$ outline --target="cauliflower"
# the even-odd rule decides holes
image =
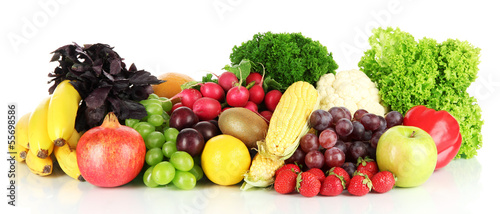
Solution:
[[[320,107],[318,108],[328,111],[331,107],[338,106],[343,106],[349,109],[352,115],[353,115],[356,110],[360,109],[364,109],[371,113],[383,116],[387,113],[388,109],[381,104],[381,100],[378,92],[379,92],[375,85],[364,72],[357,70],[350,70],[346,71],[341,71],[336,74],[328,73],[321,76],[317,83],[317,90],[319,91],[320,99]]]

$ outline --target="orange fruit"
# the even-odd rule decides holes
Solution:
[[[181,85],[187,82],[194,81],[196,81],[194,79],[187,75],[179,73],[172,72],[166,73],[157,76],[158,79],[166,81],[166,82],[156,85],[151,86],[153,87],[154,93],[160,97],[165,97],[170,99],[172,97],[180,92],[181,92]],[[180,99],[176,99],[171,101],[174,104],[180,101]]]

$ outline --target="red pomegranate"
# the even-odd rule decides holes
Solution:
[[[114,187],[123,185],[134,179],[140,172],[143,166],[145,157],[146,149],[144,141],[140,134],[132,128],[121,125],[114,113],[110,112],[105,118],[101,126],[92,128],[83,134],[78,142],[76,150],[77,158],[77,162],[82,175],[88,183],[101,187]]]

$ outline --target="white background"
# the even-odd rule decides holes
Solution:
[[[357,68],[357,62],[368,47],[367,40],[373,27],[397,26],[418,38],[429,37],[441,42],[448,38],[465,40],[482,49],[480,69],[477,80],[469,89],[469,93],[477,98],[483,112],[483,147],[476,158],[469,160],[458,160],[433,175],[429,181],[420,187],[409,189],[396,189],[385,195],[373,194],[360,198],[343,195],[333,198],[323,197],[305,198],[298,195],[279,195],[273,191],[262,190],[242,193],[235,187],[226,188],[213,185],[199,185],[192,191],[176,191],[172,188],[162,189],[149,189],[138,184],[112,189],[95,188],[88,183],[77,183],[60,173],[48,178],[30,177],[18,186],[18,211],[53,212],[68,210],[81,213],[100,211],[174,212],[178,209],[192,211],[204,210],[222,212],[272,213],[282,209],[295,212],[335,211],[377,213],[387,212],[470,213],[493,207],[500,187],[494,184],[497,168],[495,164],[499,149],[494,127],[499,120],[497,107],[499,96],[500,78],[497,72],[500,46],[498,31],[499,6],[491,1],[307,1],[220,0],[162,1],[109,1],[37,0],[30,3],[22,1],[3,1],[0,6],[0,56],[2,79],[2,118],[6,118],[7,104],[16,102],[19,116],[31,111],[48,93],[47,75],[58,64],[50,62],[51,52],[61,46],[75,42],[81,45],[100,42],[112,45],[128,65],[135,63],[137,67],[157,75],[167,72],[182,72],[199,79],[208,71],[219,73],[223,66],[230,63],[229,58],[232,47],[250,39],[256,32],[298,32],[320,42],[327,47],[342,70]],[[1,161],[1,167],[2,207],[6,207],[8,161]],[[19,164],[19,173],[28,174],[26,164]],[[6,120],[2,119],[1,130],[6,130]]]

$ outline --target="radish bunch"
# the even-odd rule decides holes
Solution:
[[[242,84],[243,80],[239,79],[234,73],[227,71],[218,76],[218,83],[211,82],[199,83],[199,87],[195,87],[183,90],[178,94],[170,99],[180,98],[181,102],[174,105],[172,111],[179,107],[184,106],[191,108],[200,120],[212,120],[218,117],[221,112],[229,108],[236,107],[243,107],[258,113],[269,121],[282,95],[279,90],[271,90],[266,94],[263,87],[263,77],[260,73],[252,72],[245,78],[246,85]]]

